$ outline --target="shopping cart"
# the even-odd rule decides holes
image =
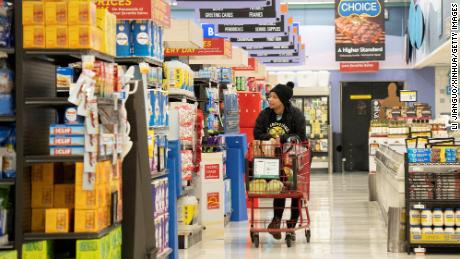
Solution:
[[[308,244],[311,236],[310,225],[310,219],[308,205],[310,190],[310,184],[311,152],[308,142],[292,141],[282,144],[275,144],[269,141],[259,141],[255,140],[249,147],[248,158],[248,164],[246,172],[246,186],[249,200],[253,205],[250,210],[250,237],[255,247],[259,247],[259,233],[263,232],[278,233],[286,233],[286,243],[289,248],[295,239],[295,231],[301,229],[305,229],[305,234]],[[299,219],[293,228],[291,221],[281,219],[280,228],[267,228],[272,220],[256,219],[256,210],[274,210],[274,207],[255,206],[254,199],[274,199],[276,198],[296,198],[299,200],[298,204],[293,204],[290,206],[296,206],[299,212]],[[292,209],[289,207],[284,207],[284,209]]]

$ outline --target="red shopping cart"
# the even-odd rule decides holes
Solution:
[[[250,237],[255,247],[259,247],[259,233],[265,232],[276,233],[286,233],[286,243],[289,248],[295,239],[295,230],[305,229],[305,234],[308,244],[311,236],[310,225],[310,219],[308,205],[310,190],[310,179],[311,157],[310,148],[308,142],[301,143],[297,141],[280,144],[274,144],[269,141],[259,141],[255,140],[250,146],[248,154],[248,164],[246,172],[246,186],[249,200],[255,205],[254,199],[294,198],[299,200],[298,204],[293,204],[290,206],[296,206],[299,212],[299,218],[296,225],[289,225],[290,221],[281,219],[280,228],[268,228],[272,219],[257,219],[256,210],[260,211],[269,209],[274,210],[274,206],[270,207],[258,206],[252,206],[250,210]],[[284,207],[285,210],[290,207]]]

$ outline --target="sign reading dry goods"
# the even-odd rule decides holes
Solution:
[[[385,60],[385,38],[384,15],[384,0],[336,0],[336,16],[335,25],[336,31],[336,61],[370,61]]]

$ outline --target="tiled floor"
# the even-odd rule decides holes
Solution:
[[[240,259],[247,258],[263,259],[302,258],[338,259],[345,258],[355,259],[406,258],[416,258],[415,254],[410,256],[405,253],[387,253],[387,242],[386,227],[377,204],[368,200],[368,179],[366,173],[349,173],[345,175],[337,174],[330,176],[326,174],[314,173],[311,181],[312,195],[310,206],[312,239],[310,244],[306,243],[303,231],[297,231],[297,241],[293,247],[288,248],[283,240],[279,241],[275,240],[268,234],[261,234],[261,244],[258,249],[253,246],[248,235],[248,222],[230,223],[225,230],[225,238],[214,240],[206,240],[189,249],[180,251],[179,259],[211,259],[236,258]],[[460,258],[460,254],[454,255],[429,255],[425,258]],[[264,212],[263,216],[269,220],[272,216],[270,212]],[[285,216],[289,216],[286,210]]]

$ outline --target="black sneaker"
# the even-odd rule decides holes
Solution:
[[[269,224],[267,229],[279,229],[281,224],[281,221],[278,219],[273,219],[271,223]],[[279,240],[282,238],[282,234],[279,232],[269,232],[273,237],[274,239]]]

